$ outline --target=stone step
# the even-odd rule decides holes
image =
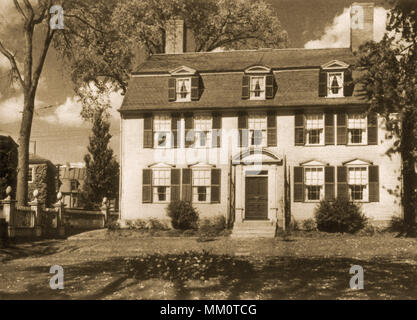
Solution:
[[[276,224],[269,221],[265,221],[247,220],[240,223],[234,223],[233,231],[231,237],[234,238],[251,238],[264,237],[271,238],[275,237],[276,231]]]

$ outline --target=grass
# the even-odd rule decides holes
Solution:
[[[395,238],[395,234],[385,233],[371,237],[349,235],[294,232],[285,238],[265,239],[231,239],[227,237],[218,237],[204,243],[193,237],[156,237],[145,234],[125,236],[113,234],[109,237],[105,229],[94,238],[78,240],[43,241],[16,245],[11,248],[0,250],[0,299],[208,299],[417,299],[417,293],[417,244],[416,239]],[[247,265],[252,271],[249,277],[246,273],[235,272],[225,275],[213,276],[205,280],[189,280],[180,283],[157,278],[139,279],[130,276],[126,271],[126,259],[146,254],[173,255],[190,250],[197,252],[207,251],[214,255],[229,255]],[[65,274],[65,289],[56,291],[49,288],[49,268],[55,264],[63,266]],[[349,270],[352,265],[362,265],[365,273],[365,290],[350,290],[349,285],[350,275]]]

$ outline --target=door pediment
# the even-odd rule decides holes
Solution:
[[[232,158],[232,164],[236,165],[239,164],[249,165],[254,163],[259,164],[264,164],[271,163],[282,164],[282,158],[278,156],[266,148],[248,148],[250,149],[244,150],[237,154]]]

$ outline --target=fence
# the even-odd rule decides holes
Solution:
[[[0,234],[5,235],[12,239],[19,238],[32,238],[51,237],[64,238],[75,230],[90,230],[103,228],[109,223],[118,219],[118,213],[110,211],[109,201],[104,197],[100,210],[92,211],[65,208],[61,193],[56,194],[58,201],[53,206],[53,208],[47,208],[38,199],[39,192],[36,189],[33,193],[34,201],[30,202],[28,206],[20,206],[16,205],[16,201],[11,198],[11,194],[12,190],[10,186],[6,189],[7,197],[0,202]]]

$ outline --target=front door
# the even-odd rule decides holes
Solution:
[[[246,177],[246,184],[245,188],[246,192],[245,199],[245,220],[264,220],[268,219],[268,177]]]

